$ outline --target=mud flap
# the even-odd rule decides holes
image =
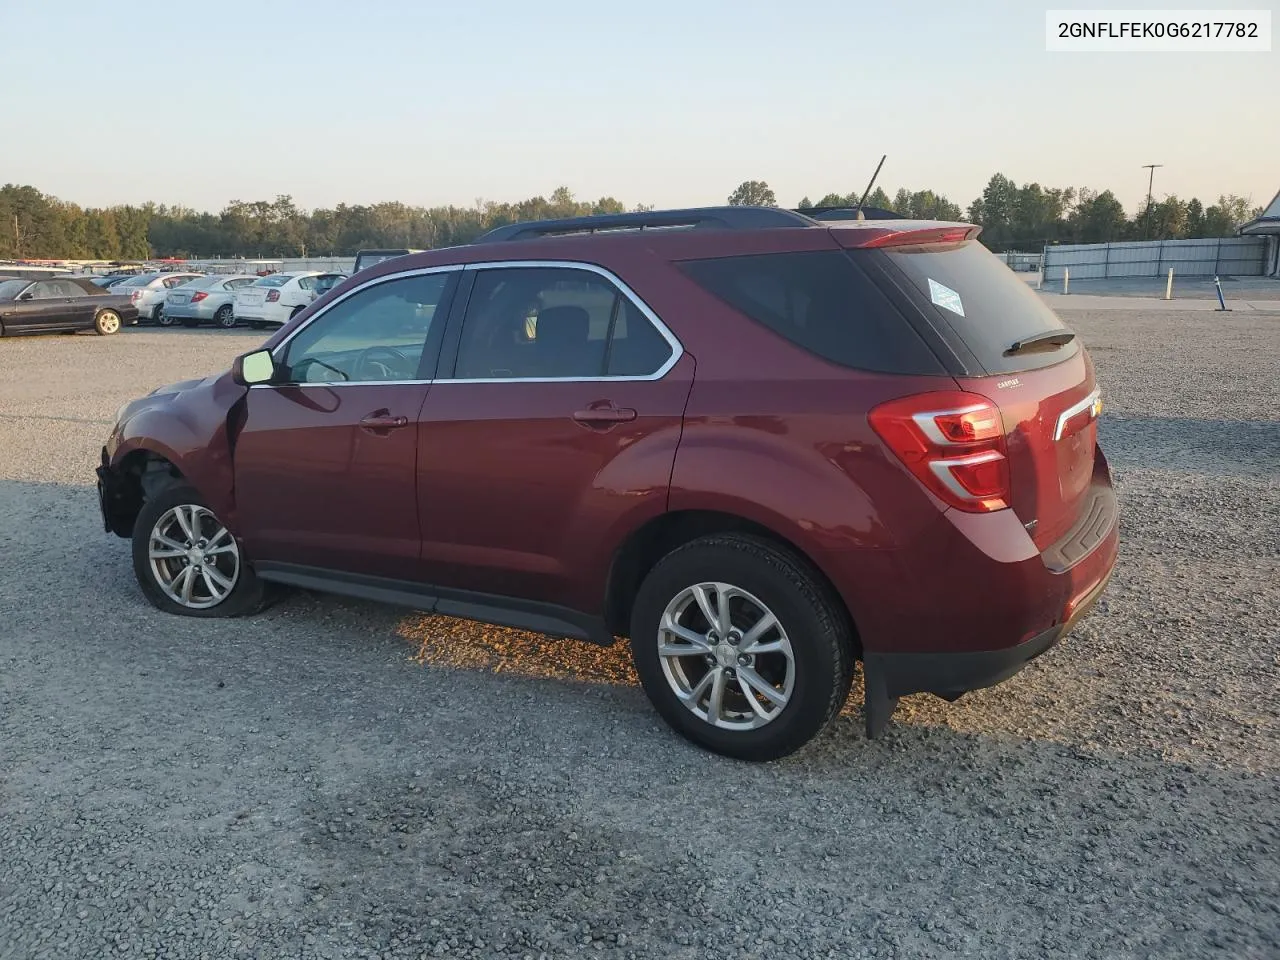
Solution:
[[[870,739],[875,739],[882,735],[899,701],[898,697],[888,695],[885,672],[877,662],[876,657],[866,657],[863,664],[866,736]]]

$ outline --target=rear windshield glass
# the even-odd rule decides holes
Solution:
[[[285,285],[293,278],[285,275],[274,275],[265,277],[256,281],[255,285],[265,287],[281,287]]]
[[[889,373],[940,374],[944,372],[936,357],[889,299],[842,250],[741,256],[684,262],[679,266],[698,284],[747,316],[800,347],[831,362],[856,369]]]
[[[1074,355],[1080,348],[1075,341],[1056,349],[1005,356],[1005,352],[1014,342],[1049,331],[1064,329],[1064,325],[1023,279],[975,240],[956,245],[889,248],[883,253],[902,272],[930,306],[935,320],[948,324],[990,374],[1017,372],[1053,365]]]

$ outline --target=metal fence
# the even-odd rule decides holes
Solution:
[[[1041,269],[1041,254],[1013,250],[993,254],[999,259],[1016,272],[1034,272]]]
[[[1061,281],[1067,268],[1072,279],[1139,278],[1164,278],[1172,267],[1176,277],[1259,276],[1265,275],[1267,247],[1265,238],[1235,238],[1133,242],[1079,245],[1054,245],[1045,247],[1043,258],[1043,280]]]

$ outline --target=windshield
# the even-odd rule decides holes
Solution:
[[[17,296],[28,285],[30,281],[21,279],[7,279],[0,282],[0,299],[11,299]]]

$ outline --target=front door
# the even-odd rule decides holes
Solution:
[[[16,300],[6,306],[3,321],[9,333],[36,333],[76,327],[76,309],[83,307],[83,301],[74,301],[68,294],[68,288],[73,288],[73,284],[55,279],[39,281],[33,284]]]
[[[443,586],[558,604],[591,613],[601,599],[609,561],[607,547],[624,532],[665,511],[671,472],[694,365],[657,319],[600,271],[567,266],[477,268],[452,364],[447,356],[422,412],[418,450],[424,577]]]
[[[274,351],[278,373],[272,383],[252,386],[246,396],[246,418],[234,445],[235,491],[240,533],[255,560],[296,564],[345,572],[403,579],[416,578],[419,562],[419,530],[416,482],[417,417],[429,391],[457,270],[393,275],[355,290],[314,317]]]

